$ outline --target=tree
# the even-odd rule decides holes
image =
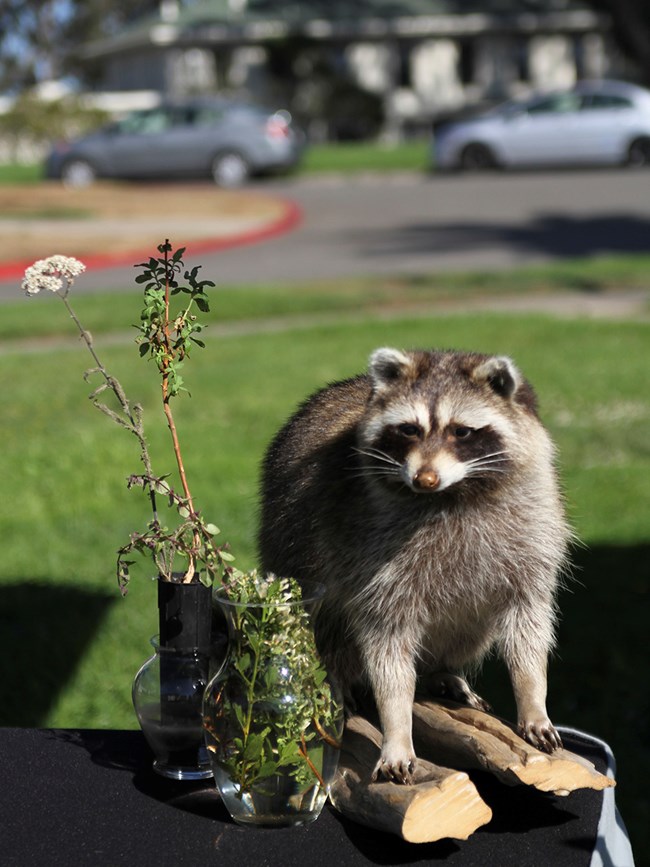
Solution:
[[[75,48],[82,43],[118,32],[123,27],[144,14],[157,11],[160,0],[0,0],[0,91],[4,90],[16,92],[43,80],[59,78],[79,71],[75,57]]]
[[[62,40],[62,4],[56,0],[46,0],[34,2],[22,0],[0,0],[0,88],[13,90],[36,83],[40,79],[58,77],[60,70],[60,62],[66,50]]]

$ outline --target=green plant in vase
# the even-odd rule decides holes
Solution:
[[[204,728],[215,777],[224,802],[235,820],[244,824],[289,825],[313,821],[320,813],[336,768],[343,721],[342,704],[318,656],[311,620],[320,602],[323,589],[320,585],[300,585],[295,580],[233,571],[227,587],[217,592],[217,600],[227,619],[230,639],[228,661],[207,688],[204,700]]]
[[[161,256],[135,266],[144,269],[134,282],[144,285],[144,304],[137,329],[140,357],[153,359],[160,374],[162,405],[169,429],[182,492],[178,494],[168,482],[169,475],[154,475],[144,431],[142,407],[129,401],[119,381],[110,374],[98,356],[90,333],[84,329],[69,301],[69,293],[75,279],[85,271],[85,265],[72,257],[56,255],[35,263],[26,270],[22,286],[27,295],[32,296],[44,290],[52,292],[61,299],[93,358],[95,366],[85,371],[84,379],[100,378],[99,384],[89,396],[93,404],[116,423],[133,434],[139,443],[144,473],[131,475],[127,481],[128,487],[139,486],[147,492],[151,505],[152,517],[145,531],[133,533],[129,542],[118,551],[117,573],[120,590],[126,596],[129,580],[130,554],[137,552],[151,555],[155,564],[158,578],[164,581],[190,583],[197,580],[210,588],[218,577],[227,573],[233,557],[225,546],[218,546],[214,540],[219,531],[213,523],[207,523],[195,507],[188,483],[171,403],[185,389],[180,371],[194,346],[204,347],[204,342],[197,336],[204,329],[195,312],[209,312],[209,302],[204,290],[215,283],[198,279],[199,265],[184,273],[185,285],[178,279],[183,270],[184,247],[176,250],[167,241],[157,248]],[[181,520],[171,530],[161,521],[156,498],[161,496]],[[105,401],[107,392],[112,393],[116,405],[110,408]],[[173,311],[171,299],[178,295],[182,302]]]
[[[215,540],[219,529],[205,519],[196,508],[187,479],[171,401],[184,390],[181,369],[195,346],[202,347],[200,313],[210,310],[205,290],[214,283],[199,279],[199,266],[185,271],[183,262],[184,248],[174,251],[168,240],[157,248],[158,255],[135,267],[143,269],[135,281],[144,286],[144,302],[138,326],[139,355],[153,360],[160,376],[162,407],[168,426],[181,489],[178,493],[169,482],[169,475],[154,474],[144,430],[142,407],[128,399],[122,386],[101,362],[89,333],[83,327],[69,301],[70,288],[86,266],[74,258],[57,255],[39,261],[27,269],[22,287],[29,296],[48,290],[61,299],[93,358],[94,366],[84,373],[85,380],[97,385],[89,396],[94,406],[137,439],[143,472],[129,476],[128,487],[140,487],[147,493],[152,515],[145,529],[132,533],[128,542],[119,549],[117,559],[117,579],[123,596],[127,592],[133,553],[143,554],[152,559],[158,581],[159,634],[154,655],[137,674],[133,689],[134,704],[141,725],[157,757],[154,766],[160,773],[177,778],[192,778],[211,774],[203,745],[201,725],[201,697],[208,678],[212,615],[211,588],[215,581],[223,582],[231,571],[232,554]],[[160,517],[159,502],[165,501],[173,517],[169,527]]]

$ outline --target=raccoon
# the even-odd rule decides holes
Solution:
[[[462,676],[495,647],[507,666],[517,706],[519,732],[533,745],[549,753],[562,745],[546,711],[547,659],[554,640],[556,587],[565,564],[570,536],[556,475],[553,444],[538,417],[535,392],[508,357],[453,351],[407,351],[382,347],[371,354],[367,373],[326,387],[305,402],[272,441],[263,463],[259,546],[262,569],[324,583],[327,589],[316,625],[317,642],[323,659],[350,699],[357,683],[363,680],[373,693],[384,740],[374,776],[409,783],[413,773],[412,706],[417,687],[441,692],[480,708],[485,706]]]

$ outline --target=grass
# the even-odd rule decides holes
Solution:
[[[214,305],[221,320],[282,316],[283,332],[206,338],[208,346],[187,364],[186,376],[193,396],[179,399],[176,412],[194,495],[205,515],[219,525],[243,568],[254,565],[258,466],[269,439],[302,397],[324,383],[360,371],[370,350],[379,345],[456,346],[511,354],[537,386],[544,418],[557,440],[569,512],[585,548],[576,550],[577,578],[561,596],[562,621],[558,657],[551,666],[549,707],[554,720],[592,732],[612,744],[620,766],[617,800],[638,851],[647,851],[649,806],[644,784],[650,770],[647,736],[649,681],[646,667],[649,534],[647,515],[650,490],[649,402],[646,395],[650,326],[647,322],[598,322],[527,316],[414,315],[395,302],[433,300],[445,289],[434,281],[414,281],[381,282],[381,303],[396,307],[393,321],[379,321],[369,311],[363,282],[278,291],[271,287],[219,292]],[[129,684],[148,651],[148,637],[156,632],[155,588],[146,565],[141,563],[126,601],[119,597],[113,575],[114,551],[148,519],[144,495],[126,491],[124,478],[138,468],[136,443],[90,407],[81,374],[91,361],[75,340],[69,345],[32,352],[15,343],[11,352],[0,355],[4,399],[0,424],[4,495],[0,501],[2,611],[0,625],[4,691],[0,724],[87,727],[135,727]],[[155,372],[137,358],[137,350],[101,342],[101,333],[119,331],[137,318],[139,298],[106,294],[75,299],[86,326],[96,331],[98,350],[133,398],[142,400],[155,467],[161,472],[172,470],[165,423],[159,411]],[[57,300],[41,297],[2,305],[2,337],[73,333]],[[513,716],[510,692],[498,663],[488,663],[477,685],[500,714]],[[573,266],[507,276],[510,291],[524,292],[526,287],[557,288]],[[304,327],[290,318],[307,310],[333,314],[350,308],[368,313],[362,320]],[[575,267],[575,278],[589,281],[604,273],[618,273],[610,268]],[[479,291],[504,277],[476,279],[472,290],[455,285],[452,292]],[[629,261],[627,274],[640,281],[641,264]]]
[[[397,144],[380,144],[360,142],[348,143],[311,144],[305,153],[304,161],[299,171],[304,174],[327,172],[394,171],[406,170],[425,171],[430,167],[429,142],[426,138]]]
[[[308,174],[328,172],[395,171],[405,170],[426,171],[429,167],[429,143],[427,138],[391,145],[385,145],[367,142],[311,144],[305,153],[304,161],[298,170],[299,174]],[[0,166],[0,185],[11,184],[38,183],[44,178],[41,164],[9,164]]]
[[[36,208],[19,212],[11,211],[0,211],[0,219],[25,220],[42,220],[91,219],[94,212],[88,209],[64,207],[53,207],[51,208]]]
[[[645,288],[650,267],[650,254],[633,256],[614,256],[572,260],[555,264],[528,267],[499,272],[474,272],[357,278],[340,281],[313,281],[298,288],[281,285],[220,286],[214,290],[212,310],[204,320],[212,325],[300,315],[336,316],[423,307],[442,302],[466,301],[487,295],[516,296],[571,291],[595,294],[633,288]],[[70,325],[65,316],[53,316],[50,305],[43,303],[43,298],[30,299],[28,315],[25,300],[16,284],[16,300],[0,303],[0,341],[8,342],[32,338],[53,338],[70,334]],[[134,283],[133,293],[118,292],[95,295],[81,295],[75,299],[75,307],[85,326],[96,335],[124,329],[136,321],[139,311],[133,295],[139,291]],[[197,264],[188,259],[188,265]]]
[[[0,185],[35,183],[40,183],[43,179],[43,170],[41,164],[0,164]]]

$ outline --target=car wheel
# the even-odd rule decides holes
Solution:
[[[497,164],[493,154],[489,147],[480,143],[472,143],[465,146],[460,157],[460,166],[463,170],[470,171],[479,171],[494,168]]]
[[[250,176],[250,168],[246,159],[238,151],[228,151],[218,154],[214,159],[211,168],[211,174],[215,182],[218,186],[230,188],[238,187],[244,184]]]
[[[97,174],[95,169],[87,160],[81,159],[72,159],[64,164],[61,171],[61,180],[66,187],[81,188],[90,186],[96,179]]]
[[[650,166],[650,138],[640,138],[631,143],[628,150],[627,165],[634,168]]]

